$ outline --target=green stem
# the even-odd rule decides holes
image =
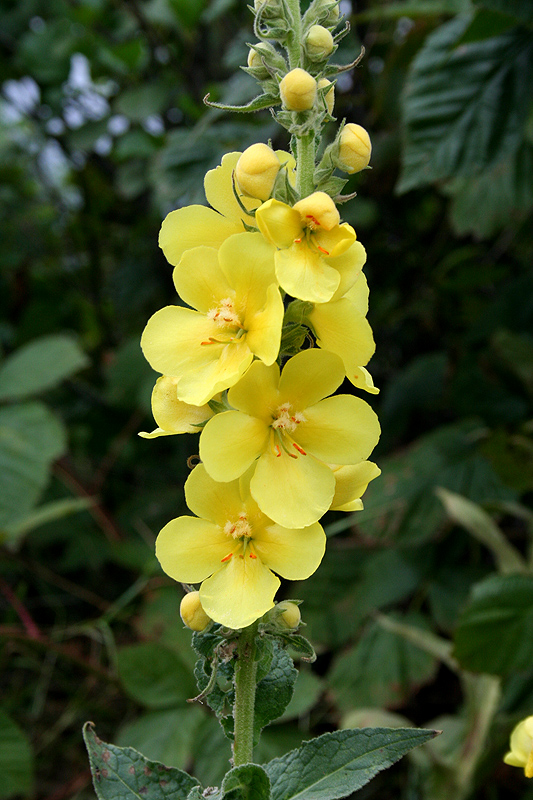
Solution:
[[[258,622],[242,630],[238,640],[237,659],[235,670],[234,741],[233,749],[234,765],[238,766],[252,762],[253,754],[253,735],[257,666],[255,655],[256,650],[255,639],[257,631]]]
[[[286,45],[287,51],[289,58],[289,66],[291,70],[301,66],[301,40],[302,36],[301,23],[301,19],[300,0],[287,0],[287,4],[290,8],[293,20],[293,24],[291,32]]]
[[[315,165],[315,133],[312,131],[304,136],[296,136],[296,150],[297,172],[296,183],[297,181],[297,190],[303,199],[313,193],[315,189],[314,177]]]

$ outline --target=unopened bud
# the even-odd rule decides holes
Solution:
[[[280,84],[280,93],[282,102],[285,108],[291,111],[305,111],[311,109],[315,102],[317,90],[317,82],[309,73],[300,68],[295,68],[285,75]]]
[[[185,595],[182,599],[180,606],[180,615],[183,622],[190,629],[197,632],[202,632],[210,623],[211,619],[205,612],[200,602],[199,591],[194,591]]]
[[[238,161],[235,170],[235,176],[239,187],[244,195],[266,201],[270,196],[279,170],[281,165],[276,155],[270,147],[262,143],[258,143],[250,146],[243,152]]]
[[[300,625],[301,619],[301,614],[298,605],[289,601],[283,601],[277,604],[276,609],[279,612],[276,617],[276,621],[280,627],[284,627],[288,629],[295,629]]]
[[[313,61],[323,61],[331,54],[334,48],[334,43],[332,35],[328,29],[320,25],[313,25],[309,30],[305,39],[305,48],[308,58]]]
[[[318,88],[323,89],[328,86],[332,87],[327,91],[325,92],[324,97],[327,109],[329,114],[333,115],[335,96],[334,86],[329,80],[325,78],[321,78],[318,82]]]
[[[331,27],[336,25],[340,17],[339,2],[334,0],[321,0],[315,9],[315,12],[317,20],[324,25]]]
[[[340,136],[339,145],[338,167],[349,174],[353,174],[362,170],[368,166],[370,160],[372,148],[370,138],[366,130],[362,126],[352,123],[348,123],[343,129]]]

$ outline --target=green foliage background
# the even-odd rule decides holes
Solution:
[[[202,179],[225,153],[274,136],[276,146],[288,145],[268,114],[226,116],[203,105],[204,94],[225,103],[245,103],[255,95],[255,83],[237,68],[245,63],[252,19],[245,3],[230,0],[5,0],[0,11],[0,307],[0,532],[4,556],[0,567],[2,694],[0,714],[0,798],[94,798],[80,729],[91,718],[105,740],[140,749],[148,758],[191,770],[205,786],[219,782],[227,767],[230,746],[207,708],[185,703],[195,692],[190,638],[178,619],[180,589],[162,574],[152,550],[160,526],[185,510],[182,486],[198,442],[192,435],[143,441],[135,433],[151,429],[150,392],[156,377],[141,357],[138,338],[150,313],[172,301],[171,269],[156,246],[162,216],[179,205],[204,201]],[[257,760],[276,758],[312,735],[361,724],[441,724],[446,734],[401,766],[378,777],[358,795],[363,798],[430,800],[454,797],[449,784],[468,717],[465,691],[445,651],[426,646],[430,633],[454,641],[454,657],[468,671],[503,676],[498,712],[473,778],[471,797],[481,800],[533,798],[523,775],[500,764],[508,732],[518,719],[533,712],[533,579],[530,564],[533,480],[533,5],[527,0],[365,0],[346,10],[353,27],[335,60],[352,61],[363,43],[368,53],[361,67],[338,80],[336,116],[365,125],[373,137],[372,169],[350,180],[358,197],[343,210],[368,251],[369,316],[378,347],[370,367],[381,394],[372,400],[384,432],[375,457],[384,473],[368,490],[363,513],[327,517],[328,553],[318,572],[304,584],[284,587],[285,596],[302,597],[306,632],[320,655],[313,667],[302,665],[293,700],[281,720],[264,731]],[[425,647],[398,633],[400,624],[425,633]]]

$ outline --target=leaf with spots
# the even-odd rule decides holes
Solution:
[[[103,742],[96,734],[92,723],[88,722],[83,727],[83,736],[88,751],[94,787],[98,800],[186,800],[193,788],[200,785],[197,780],[179,769],[167,767],[158,762],[150,761],[133,748],[122,748]]]

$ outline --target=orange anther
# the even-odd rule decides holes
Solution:
[[[281,450],[279,445],[274,445],[276,452],[276,457],[281,457]]]
[[[295,442],[293,442],[293,447],[297,449],[302,455],[307,455],[306,451]]]
[[[252,559],[257,559],[257,556],[251,552],[250,551],[249,557]]]
[[[325,254],[327,256],[331,255],[330,254],[328,251],[321,247],[322,246],[317,245],[318,250]]]
[[[296,239],[295,238],[294,243],[301,243],[302,241],[302,237]]]
[[[221,560],[222,564],[223,563],[227,561],[232,557],[233,553],[229,553],[227,556],[222,559]]]
[[[307,213],[306,218],[311,220],[314,225],[319,226],[320,226],[320,224],[316,217],[310,214],[308,214]]]

